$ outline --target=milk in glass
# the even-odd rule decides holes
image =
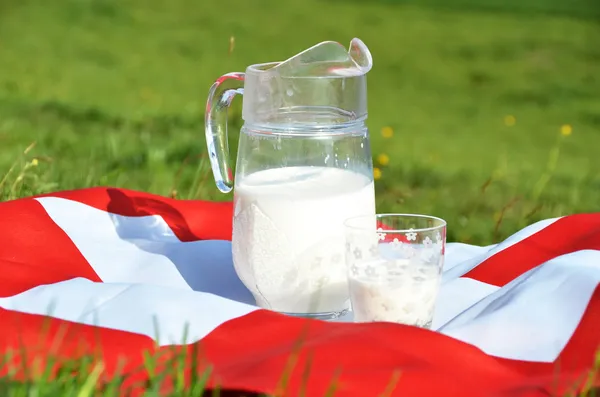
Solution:
[[[359,322],[385,321],[413,325],[430,329],[432,322],[436,299],[440,284],[440,272],[438,267],[402,259],[394,260],[375,260],[371,263],[367,261],[360,266],[367,270],[349,274],[350,291],[353,305],[354,321]]]

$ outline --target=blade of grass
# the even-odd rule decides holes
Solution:
[[[390,397],[397,386],[401,376],[401,371],[399,370],[395,370],[392,374],[390,380],[386,386],[385,390],[381,393],[379,397]]]
[[[78,397],[89,397],[91,396],[98,381],[103,371],[105,366],[103,361],[98,361],[94,366],[91,372],[83,384],[77,396]]]
[[[307,389],[310,376],[310,369],[311,371],[314,356],[312,351],[311,350],[308,354],[303,371],[302,375],[302,379],[299,392],[299,397],[306,397],[306,389]]]
[[[339,386],[339,377],[341,376],[341,372],[342,372],[341,368],[337,368],[335,372],[332,380],[326,391],[325,396],[326,397],[333,397]]]
[[[281,377],[275,389],[275,395],[280,395],[286,387],[299,359],[302,346],[307,337],[310,325],[312,320],[306,319],[300,332],[299,338],[295,341],[290,355],[286,363]]]

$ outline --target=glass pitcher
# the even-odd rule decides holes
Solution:
[[[234,189],[232,251],[235,270],[260,307],[288,314],[325,319],[338,317],[348,311],[350,303],[344,258],[345,249],[344,220],[356,215],[375,215],[375,200],[372,159],[368,130],[365,123],[367,116],[366,74],[372,66],[371,54],[362,41],[353,38],[349,51],[337,42],[323,42],[283,62],[268,63],[249,66],[245,73],[229,73],[218,79],[210,88],[205,117],[206,139],[216,184],[220,191],[227,193]],[[244,94],[242,116],[245,125],[241,128],[234,183],[230,165],[227,138],[227,110],[236,94]]]

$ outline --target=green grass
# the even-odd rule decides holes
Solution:
[[[4,0],[0,14],[0,125],[0,172],[14,162],[17,154],[35,140],[38,145],[28,154],[45,160],[12,189],[2,188],[2,197],[9,198],[54,190],[100,185],[119,186],[167,195],[176,189],[179,196],[226,200],[215,188],[204,156],[203,111],[208,87],[221,73],[244,70],[247,64],[283,59],[319,41],[333,39],[346,43],[357,35],[371,47],[376,64],[369,76],[369,107],[374,156],[385,152],[390,158],[377,187],[379,211],[429,212],[449,220],[449,240],[483,244],[494,243],[536,220],[577,212],[594,211],[600,197],[600,160],[596,157],[600,141],[600,49],[597,45],[600,29],[594,17],[600,10],[590,1],[494,1],[490,0],[337,2],[310,0],[277,2],[272,0],[232,1],[223,9],[218,2],[179,0]],[[573,125],[573,134],[560,141],[560,153],[554,153],[562,124]],[[394,137],[386,141],[378,133],[384,125],[394,128]],[[505,126],[504,119],[509,114],[516,118],[515,126]],[[232,121],[239,128],[239,100]],[[235,150],[236,128],[230,138]],[[236,43],[230,55],[230,36]]]
[[[232,197],[218,193],[207,165],[203,126],[203,110],[209,85],[223,73],[243,70],[251,63],[282,60],[322,40],[337,40],[347,44],[352,37],[361,37],[372,50],[375,64],[369,76],[369,121],[375,158],[382,153],[390,157],[377,182],[378,211],[431,213],[449,220],[448,240],[484,244],[496,242],[537,220],[579,212],[596,211],[600,196],[600,46],[600,7],[592,0],[428,0],[418,1],[232,0],[227,2],[179,0],[1,0],[0,5],[0,170],[0,200],[59,190],[101,185],[117,186],[184,198],[227,200]],[[239,100],[234,106],[231,142],[234,151],[240,110]],[[391,127],[395,135],[387,140],[379,133],[383,127]],[[563,137],[559,130],[566,124],[572,126],[572,135]],[[507,115],[515,118],[514,126],[504,123]],[[21,388],[10,388],[22,394],[1,395],[29,395]],[[230,53],[230,37],[236,44]]]

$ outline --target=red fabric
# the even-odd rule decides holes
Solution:
[[[1,223],[4,227],[0,229],[0,237],[2,241],[0,245],[0,297],[10,296],[42,284],[48,284],[66,280],[76,277],[83,277],[95,281],[101,281],[66,234],[48,217],[40,203],[32,199],[24,199],[0,204],[0,215]]]
[[[505,285],[523,273],[553,258],[580,250],[587,249],[600,249],[600,213],[595,214],[578,214],[562,218],[522,241],[496,254],[464,276],[488,283],[499,286]]]
[[[397,372],[400,376],[391,396],[536,396],[559,395],[582,385],[593,368],[596,351],[600,348],[600,287],[597,287],[577,330],[555,363],[535,363],[493,357],[472,346],[436,332],[401,325],[380,323],[362,324],[334,323],[294,318],[262,310],[226,322],[194,345],[185,345],[179,349],[198,349],[204,354],[198,365],[199,372],[212,365],[211,386],[295,396],[305,387],[308,396],[324,395],[333,380],[337,385],[336,396],[363,396],[381,395]],[[17,366],[16,377],[22,379],[30,375],[25,370],[38,358],[46,359],[50,354],[66,360],[93,353],[106,364],[105,380],[114,374],[123,358],[128,360],[122,370],[126,377],[125,387],[136,387],[137,392],[143,390],[135,383],[146,378],[142,370],[143,352],[171,351],[172,347],[157,348],[149,337],[123,331],[85,325],[53,318],[0,309],[0,350],[14,352],[13,364]],[[31,198],[0,204],[0,214],[4,228],[0,229],[3,242],[0,246],[0,297],[12,296],[36,286],[81,277],[96,281],[101,281],[69,238],[44,212],[40,204]],[[99,209],[129,216],[161,215],[182,241],[231,238],[232,204],[175,200],[121,189],[95,188],[47,195],[79,201]],[[500,287],[527,270],[555,256],[581,249],[600,249],[600,214],[587,214],[564,218],[521,242],[502,251],[466,275]],[[295,360],[288,386],[280,391],[278,385],[290,358]],[[12,368],[3,366],[0,374],[4,375]],[[596,375],[592,383],[600,386],[600,378]]]
[[[192,200],[178,200],[130,190],[98,187],[88,189],[67,191],[38,196],[39,197],[57,197],[74,200],[102,210],[128,216],[144,216],[157,214],[161,215],[181,241],[189,241],[215,239],[231,240],[233,207],[231,202],[216,202]]]

